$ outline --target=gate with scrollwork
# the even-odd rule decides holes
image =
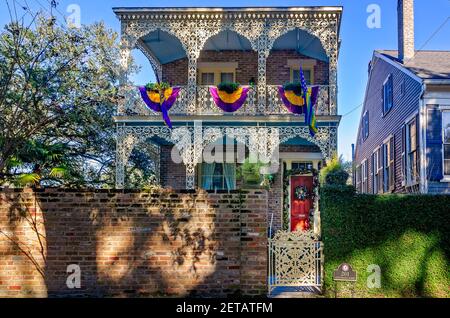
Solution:
[[[278,231],[272,239],[269,239],[269,279],[268,284],[269,290],[269,294],[277,287],[310,287],[321,288],[323,279],[323,244],[317,235],[312,231],[303,232],[303,231],[292,232],[284,231]]]

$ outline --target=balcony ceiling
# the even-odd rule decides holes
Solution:
[[[289,32],[283,35],[274,42],[273,50],[295,50],[301,54],[309,57],[328,62],[328,58],[325,51],[322,46],[320,40],[307,32],[302,30],[297,29]],[[162,65],[187,57],[186,53],[180,41],[174,36],[166,32],[157,30],[147,35],[141,40],[159,61]],[[233,31],[224,31],[209,39],[204,46],[204,50],[220,51],[233,50],[239,50],[248,51],[252,49],[249,40]]]

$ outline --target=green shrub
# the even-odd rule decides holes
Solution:
[[[326,166],[321,169],[319,179],[321,185],[346,185],[349,175],[345,170],[343,166],[342,158],[335,155],[327,162]]]
[[[339,185],[343,186],[346,185],[349,175],[345,170],[337,170],[331,172],[326,175],[325,180],[326,185]]]
[[[450,246],[450,227],[449,216],[450,196],[442,195],[370,195],[356,194],[353,187],[324,186],[321,190],[321,203],[322,239],[324,243],[325,267],[325,294],[334,297],[334,284],[331,273],[343,262],[349,262],[357,272],[356,296],[361,297],[450,297],[450,272],[449,268]],[[380,265],[381,271],[381,288],[368,289],[367,279],[371,273],[367,272],[367,267],[372,264]]]

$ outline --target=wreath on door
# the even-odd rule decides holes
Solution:
[[[299,200],[304,201],[308,198],[308,191],[306,187],[307,186],[298,186],[294,189],[294,193],[295,199]]]

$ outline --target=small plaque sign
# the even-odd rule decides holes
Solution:
[[[353,270],[350,264],[344,263],[339,266],[337,270],[333,272],[333,280],[336,281],[343,281],[356,282],[357,280],[357,275],[356,271]]]

